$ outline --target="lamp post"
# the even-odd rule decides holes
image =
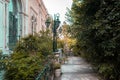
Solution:
[[[53,26],[52,30],[53,28],[53,52],[56,52],[57,50],[57,28],[58,28],[60,23],[59,18],[60,17],[59,13],[55,14],[54,15]],[[51,23],[49,19],[47,19],[45,23],[48,28],[50,24]]]

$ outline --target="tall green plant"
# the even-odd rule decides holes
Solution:
[[[75,46],[79,49],[78,50],[82,51],[83,55],[86,56],[87,59],[97,65],[98,69],[99,72],[108,80],[119,80],[120,78],[120,68],[117,66],[120,65],[120,55],[119,57],[120,51],[120,47],[119,49],[120,43],[120,22],[120,1],[118,0],[81,0],[73,0],[73,4],[71,9],[70,16],[73,20],[71,27],[73,36],[75,37],[77,41],[77,45]],[[109,65],[109,69],[108,67]]]
[[[51,37],[48,36],[50,35],[48,31],[44,32],[45,31],[42,31],[38,34],[33,35],[35,36],[31,35],[30,35],[26,37],[21,39],[17,45],[15,49],[8,59],[5,59],[6,67],[5,80],[35,80],[35,79],[38,75],[38,74],[43,68],[47,62],[44,61],[46,61],[45,58],[49,55],[51,54],[52,50],[52,42]]]
[[[0,50],[0,61],[2,57],[2,50]]]

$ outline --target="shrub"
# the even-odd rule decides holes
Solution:
[[[100,74],[104,74],[105,75],[101,75],[106,79],[110,80],[114,79],[113,72],[114,66],[109,64],[101,64],[99,67],[99,72]]]
[[[10,80],[34,80],[42,68],[44,67],[42,63],[43,60],[41,58],[40,53],[37,53],[36,55],[28,56],[24,55],[26,54],[20,53],[14,53],[12,54],[10,60],[9,58],[6,65],[7,67],[6,68],[5,79]]]
[[[39,33],[41,34],[30,35],[26,37],[21,39],[17,44],[13,52],[8,59],[5,59],[6,68],[5,79],[10,80],[33,80],[37,77],[38,73],[42,70],[45,65],[45,57],[51,54],[52,50],[52,41],[50,36],[49,38],[48,32],[46,32],[42,31],[42,32]]]
[[[2,50],[0,50],[0,61],[2,57]]]
[[[60,69],[61,66],[60,63],[54,63],[53,65],[54,69]]]

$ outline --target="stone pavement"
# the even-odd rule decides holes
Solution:
[[[85,60],[79,57],[69,57],[67,62],[61,66],[61,70],[62,74],[61,77],[56,78],[55,80],[100,80],[96,73],[94,72],[90,64],[89,64],[85,61],[83,61]]]

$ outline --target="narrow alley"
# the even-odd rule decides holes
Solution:
[[[61,76],[56,78],[55,80],[99,80],[99,78],[95,72],[93,70],[90,64],[87,63],[84,59],[77,57],[69,57],[68,60],[68,62],[67,62],[61,66],[61,70],[62,74]]]

